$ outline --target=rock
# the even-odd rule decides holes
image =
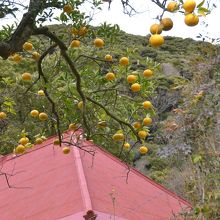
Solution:
[[[173,64],[169,63],[162,63],[161,66],[162,71],[164,75],[169,76],[180,76],[180,72],[176,67],[175,68]]]
[[[157,87],[157,96],[153,98],[153,100],[152,101],[154,106],[157,110],[158,114],[160,114],[171,111],[174,108],[178,107],[178,104],[181,98],[181,92],[177,90],[173,91],[171,91],[167,89],[159,87],[158,89]]]
[[[180,75],[185,78],[189,80],[191,80],[193,77],[193,73],[192,73],[187,70],[182,69],[181,71],[180,69]]]

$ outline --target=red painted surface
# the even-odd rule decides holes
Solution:
[[[2,172],[14,175],[9,178],[9,182],[12,188],[8,187],[5,177],[0,174],[0,220],[51,220],[55,219],[72,220],[81,220],[86,212],[85,209],[91,207],[98,216],[97,220],[113,219],[114,211],[116,219],[143,220],[167,220],[172,217],[172,213],[178,213],[183,208],[191,207],[188,203],[182,199],[133,169],[130,170],[128,177],[128,184],[126,181],[127,167],[116,158],[110,155],[96,146],[92,146],[96,151],[94,159],[87,153],[80,151],[81,159],[71,150],[70,154],[64,155],[59,147],[53,147],[53,137],[31,151],[21,156],[14,158],[10,155],[0,159],[0,165],[3,164]],[[69,134],[65,133],[64,137],[69,139]],[[76,168],[81,162],[81,167]],[[90,145],[92,144],[86,141],[86,144]]]
[[[90,210],[94,209],[92,207],[90,195],[89,193],[86,179],[83,167],[80,152],[79,154],[79,149],[75,147],[76,148],[73,148],[74,157],[75,161],[75,165],[78,176],[79,184],[81,192],[81,195],[84,206],[84,211]]]

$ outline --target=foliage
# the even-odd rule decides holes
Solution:
[[[77,105],[81,100],[75,86],[77,81],[68,73],[69,69],[59,55],[59,51],[53,50],[43,62],[42,68],[48,81],[53,82],[50,84],[45,84],[43,78],[39,79],[36,67],[36,61],[33,60],[30,53],[23,52],[24,59],[18,64],[13,61],[7,61],[12,68],[8,72],[5,67],[4,77],[2,79],[2,83],[8,82],[4,87],[4,94],[11,96],[15,108],[12,115],[8,108],[3,104],[1,110],[7,113],[9,122],[18,128],[17,134],[11,137],[10,145],[3,137],[2,148],[2,153],[7,153],[13,150],[23,130],[27,130],[30,141],[34,142],[36,137],[53,135],[56,130],[56,120],[53,115],[54,114],[46,97],[39,97],[36,92],[41,89],[46,89],[56,106],[56,111],[59,115],[59,119],[63,123],[58,127],[62,131],[66,130],[71,122],[82,125],[82,115],[80,110]],[[127,74],[133,73],[130,69],[131,65],[125,68],[118,65],[118,61],[113,57],[113,62],[107,62],[103,59],[107,53],[114,50],[114,42],[118,42],[116,36],[108,38],[108,32],[114,30],[118,32],[118,27],[104,25],[97,29],[91,29],[91,33],[84,37],[85,42],[91,42],[88,44],[83,44],[78,48],[69,48],[69,55],[72,60],[75,60],[75,65],[78,70],[82,80],[82,85],[84,94],[100,104],[110,112],[114,111],[114,116],[121,119],[131,124],[144,115],[140,104],[154,92],[154,82],[143,78],[141,70],[135,73],[138,77],[138,81],[142,86],[142,91],[137,95],[132,93],[126,80]],[[112,120],[111,116],[107,115],[104,109],[97,106],[92,103],[88,103],[86,107],[87,115],[91,132],[90,138],[104,147],[117,154],[121,151],[121,144],[114,144],[111,136],[121,128],[128,136],[129,132],[124,125]],[[29,114],[32,109],[36,109],[40,112],[45,112],[50,116],[47,123],[43,123],[31,117]],[[105,49],[97,49],[92,46],[92,42],[95,36],[100,36],[100,32],[105,39]],[[34,47],[37,46],[39,51],[43,51],[46,46],[50,43],[44,38],[39,39],[33,38]],[[73,26],[64,26],[66,34],[60,33],[61,27],[57,31],[58,35],[64,39],[68,44],[69,34]],[[105,78],[105,74],[112,70],[117,76],[115,82],[108,82]],[[147,58],[143,63],[156,71],[160,65]],[[32,82],[25,82],[21,79],[21,75],[24,71],[32,73]],[[107,128],[99,128],[98,123],[104,120],[107,124]],[[129,57],[134,53],[127,49],[125,55]],[[6,63],[2,61],[2,71]],[[14,90],[16,90],[17,96],[12,95]],[[135,133],[130,137],[135,140]],[[8,132],[5,132],[4,136],[8,137]],[[136,100],[131,101],[132,95]],[[117,149],[111,147],[115,145]],[[35,100],[34,106],[32,100]],[[25,104],[23,102],[25,96]],[[37,45],[44,45],[39,47]],[[3,96],[4,99],[8,98]]]
[[[219,148],[218,143],[220,139],[219,132],[218,117],[218,113],[220,109],[219,100],[220,93],[219,93],[217,77],[219,73],[219,63],[214,59],[202,64],[201,63],[195,66],[195,73],[191,82],[186,84],[182,92],[183,98],[183,102],[174,112],[170,114],[168,121],[164,125],[165,131],[162,133],[166,135],[167,141],[167,145],[162,148],[159,152],[159,156],[167,158],[172,158],[171,163],[168,167],[170,167],[170,177],[168,177],[167,182],[168,186],[174,187],[173,185],[178,188],[180,194],[185,196],[192,201],[193,205],[195,205],[195,213],[194,213],[186,218],[189,219],[195,215],[199,218],[215,219],[219,218],[218,196],[219,190],[219,173],[220,169],[219,162]],[[181,175],[177,174],[181,171]],[[175,179],[171,177],[175,175]],[[214,71],[214,74],[209,74]]]

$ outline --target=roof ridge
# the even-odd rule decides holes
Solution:
[[[83,201],[85,209],[85,211],[92,210],[92,205],[90,196],[86,179],[82,162],[80,152],[79,154],[79,149],[76,147],[74,147],[73,150],[75,164],[77,172],[77,174],[79,182],[81,193],[81,194]]]

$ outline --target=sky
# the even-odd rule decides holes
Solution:
[[[122,30],[128,33],[145,36],[149,34],[149,29],[152,24],[158,21],[154,18],[162,12],[156,4],[152,4],[150,0],[130,0],[132,4],[138,12],[136,15],[130,17],[123,13],[123,9],[122,7],[121,0],[113,0],[110,8],[112,9],[108,10],[108,3],[103,3],[101,11],[96,11],[93,20],[90,24],[95,26],[99,25],[104,22],[106,22],[109,24],[118,24]],[[173,29],[167,32],[163,32],[163,35],[175,36],[185,38],[191,37],[189,38],[197,39],[196,37],[200,33],[207,35],[212,38],[220,38],[220,27],[215,23],[219,22],[220,16],[220,0],[211,0],[216,3],[217,7],[213,10],[211,14],[206,17],[200,17],[200,24],[194,27],[189,27],[184,24],[184,15],[179,13],[174,13],[166,12],[163,17],[169,17],[173,20],[174,24]],[[91,4],[87,4],[82,7],[81,10],[87,13],[91,12]],[[0,26],[3,25],[12,23],[13,21],[12,17],[9,17],[3,21],[1,21]],[[202,24],[205,20],[208,24],[207,28]],[[201,2],[201,0],[196,0],[197,4]],[[17,17],[17,21],[18,21],[22,14]],[[25,3],[29,3],[26,0]]]
[[[123,14],[122,6],[120,0],[113,0],[111,6],[111,10],[108,10],[108,3],[104,4],[102,8],[103,9],[99,14],[98,12],[94,18],[93,25],[98,25],[106,20],[107,23],[118,24],[121,28],[121,29],[128,33],[145,36],[149,33],[149,29],[151,25],[158,21],[154,18],[162,12],[155,4],[149,3],[149,0],[139,0],[133,1],[136,9],[137,8],[138,13],[130,18],[128,15]],[[164,35],[175,36],[186,38],[188,37],[196,39],[196,36],[200,33],[204,34],[208,33],[210,37],[215,38],[220,37],[220,30],[219,25],[215,24],[220,21],[220,0],[216,0],[216,5],[218,2],[218,7],[212,11],[212,13],[205,18],[201,17],[200,20],[200,25],[194,27],[190,27],[185,25],[184,20],[184,15],[179,13],[174,13],[166,12],[163,17],[168,17],[172,19],[174,24],[173,29],[167,32],[163,32]],[[209,24],[208,27],[204,27],[204,25],[201,25],[204,21]],[[197,4],[201,2],[201,0],[198,0]]]

